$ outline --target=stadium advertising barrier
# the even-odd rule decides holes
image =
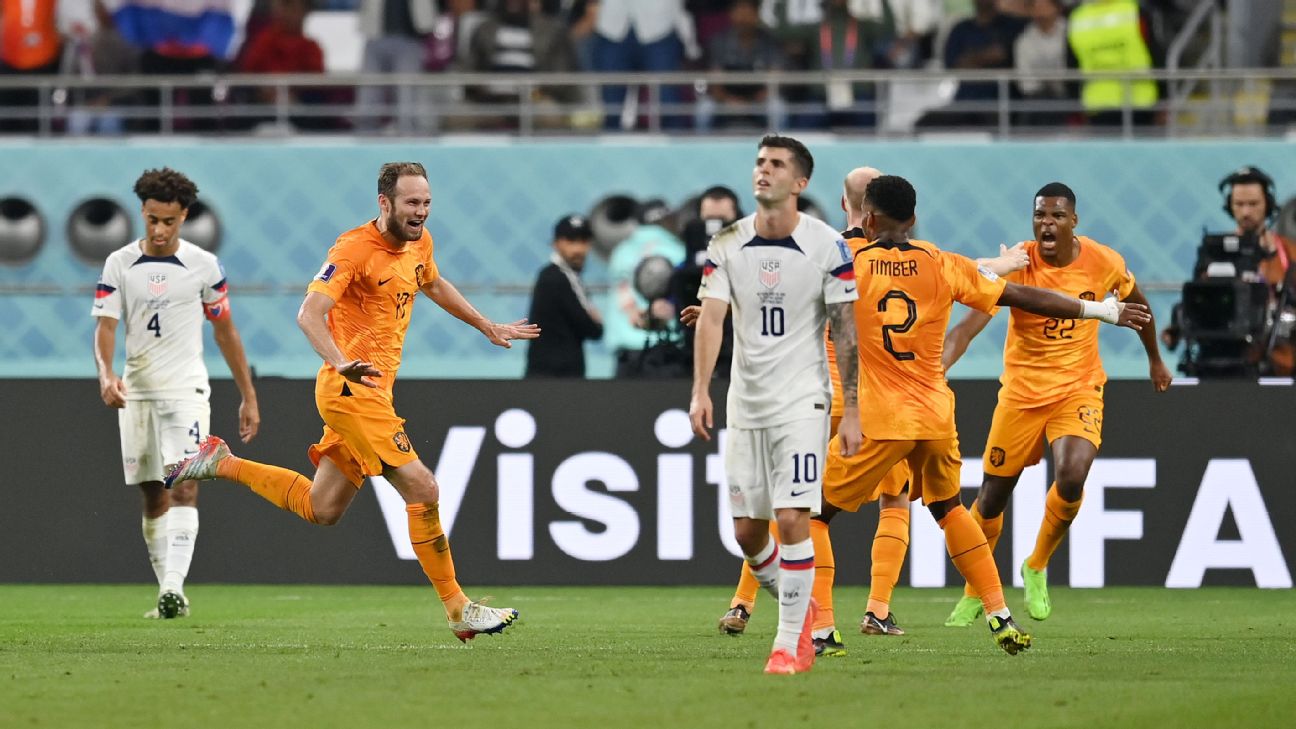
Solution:
[[[397,402],[417,451],[439,476],[441,512],[465,584],[623,584],[730,583],[740,567],[728,519],[723,470],[723,435],[707,444],[692,437],[687,420],[688,382],[404,381],[397,385]],[[1089,475],[1083,509],[1051,566],[1053,584],[1198,586],[1223,584],[1289,588],[1296,541],[1291,515],[1296,514],[1296,448],[1292,444],[1296,389],[1233,381],[1178,387],[1158,396],[1147,382],[1118,381],[1108,386],[1103,450]],[[122,485],[116,415],[99,402],[96,382],[84,380],[0,380],[0,440],[5,452],[6,500],[0,511],[0,582],[142,582],[152,578],[139,532],[139,490]],[[200,498],[202,528],[191,575],[194,582],[417,583],[424,581],[407,541],[404,506],[390,485],[378,479],[365,486],[340,526],[320,528],[274,508],[240,486],[218,481],[203,486]],[[262,432],[252,444],[233,446],[242,455],[311,472],[304,450],[320,433],[309,380],[259,380]],[[1009,509],[998,557],[1005,581],[1032,549],[1049,475],[1045,463],[1025,473]],[[981,479],[980,456],[995,401],[997,382],[956,382],[967,504]],[[916,512],[902,586],[958,585],[939,530],[928,515]],[[840,584],[866,584],[876,506],[834,520],[833,535]],[[217,381],[213,398],[213,429],[235,434],[238,393],[229,381]],[[723,386],[713,393],[723,409]]]

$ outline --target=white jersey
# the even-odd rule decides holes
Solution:
[[[831,398],[831,385],[823,339],[828,305],[857,300],[852,258],[840,234],[823,222],[802,213],[791,236],[774,241],[757,236],[753,214],[716,233],[709,245],[699,297],[727,301],[732,308],[734,345],[727,409],[728,426],[740,428],[763,428],[797,420],[825,417]]]
[[[103,272],[97,286],[92,316],[114,318],[124,322],[126,359],[123,375],[127,400],[206,399],[210,391],[207,372],[202,357],[203,346],[202,329],[204,316],[214,319],[228,315],[225,275],[216,256],[182,239],[176,254],[164,258],[143,254],[140,241],[132,242],[112,253],[105,262]]]

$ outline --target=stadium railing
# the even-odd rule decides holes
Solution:
[[[750,126],[797,128],[896,137],[932,133],[971,132],[993,138],[1090,137],[1156,138],[1262,136],[1284,133],[1296,117],[1296,68],[1159,70],[1137,73],[1085,74],[1081,72],[943,71],[775,72],[764,73],[684,72],[665,74],[410,74],[127,76],[0,76],[0,90],[37,90],[36,105],[0,107],[0,129],[26,124],[28,134],[65,137],[87,127],[86,119],[110,115],[122,123],[126,133],[171,134],[348,134],[375,131],[416,136],[451,133],[533,136],[589,135],[609,131],[663,132],[693,131],[699,101],[713,85],[764,86],[768,97],[782,99],[775,110],[766,102],[723,106],[715,111],[718,120],[757,119]],[[1115,124],[1089,125],[1076,91],[1085,80],[1155,81],[1163,92],[1153,108],[1134,108],[1127,93]],[[1068,99],[1022,99],[1014,85],[1023,80],[1063,82],[1074,91]],[[954,91],[964,82],[994,83],[997,99],[955,102]],[[463,90],[472,87],[512,88],[518,100],[491,104],[471,100]],[[858,98],[847,108],[828,109],[823,100],[828,85],[853,84]],[[386,90],[384,102],[357,106],[355,92],[364,87]],[[626,103],[605,104],[600,91],[623,86],[633,89]],[[854,120],[832,127],[825,122],[829,112],[846,112]],[[573,101],[558,102],[544,96],[543,90],[566,89]]]

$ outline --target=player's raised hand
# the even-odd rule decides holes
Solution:
[[[1006,269],[1005,273],[1009,273],[1024,269],[1029,265],[1030,258],[1025,248],[1025,242],[1020,242],[1010,248],[1002,244],[1000,246],[1000,258]]]
[[[681,324],[687,327],[693,327],[700,316],[701,312],[701,306],[697,305],[691,305],[684,308],[681,312],[679,317]]]
[[[335,367],[337,372],[349,381],[369,387],[374,388],[379,386],[370,378],[383,376],[381,372],[372,363],[361,360],[354,360]]]
[[[483,332],[493,344],[507,348],[511,348],[511,340],[520,339],[534,339],[540,336],[541,331],[538,325],[532,323],[528,323],[526,319],[522,319],[509,324],[503,324],[491,322]]]
[[[1169,389],[1173,378],[1170,371],[1163,361],[1158,360],[1150,365],[1150,376],[1156,392],[1164,392]]]
[[[123,381],[118,377],[114,375],[109,380],[101,380],[100,384],[101,390],[101,398],[106,405],[113,408],[124,408],[126,403],[126,388]]]
[[[711,440],[709,429],[713,427],[713,406],[709,393],[694,393],[689,408],[689,417],[694,434],[707,441]]]
[[[255,400],[251,401],[243,400],[239,409],[239,433],[242,443],[248,443],[256,436],[259,430],[260,418],[258,405]]]
[[[1116,302],[1118,312],[1116,325],[1138,330],[1151,321],[1151,313],[1146,305],[1130,302]]]

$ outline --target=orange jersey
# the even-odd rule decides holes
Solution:
[[[1062,399],[1079,390],[1100,387],[1107,381],[1099,353],[1098,335],[1101,324],[1098,320],[1053,319],[1013,308],[1005,347],[1001,399],[1021,404],[1042,405]],[[1120,299],[1126,298],[1134,288],[1135,280],[1122,257],[1112,249],[1087,237],[1077,236],[1080,249],[1078,257],[1066,267],[1056,267],[1042,261],[1036,241],[1025,242],[1031,261],[1026,268],[1006,276],[1011,282],[1049,289],[1085,300],[1098,301],[1113,293]]]
[[[993,311],[1006,284],[1003,280],[966,257],[942,251],[930,242],[914,240],[903,243],[882,242],[866,245],[855,255],[854,264],[860,299],[854,304],[861,363],[860,407],[864,435],[873,440],[937,440],[955,437],[954,396],[946,382],[941,362],[944,339],[953,303],[957,301],[981,311]]]
[[[831,326],[825,328],[825,343],[830,376],[832,384],[832,397],[830,411],[831,417],[840,417],[844,408],[844,402],[839,371],[836,364],[835,347],[830,337]],[[869,243],[859,228],[843,231],[843,238],[853,255]]]
[[[425,229],[421,238],[398,249],[391,247],[381,236],[374,221],[341,234],[329,252],[324,266],[308,287],[308,291],[321,293],[330,297],[335,303],[329,314],[328,324],[334,340],[346,358],[371,362],[383,375],[375,381],[390,392],[400,364],[404,338],[408,329],[414,301],[421,287],[435,280],[439,274],[433,258],[433,240]],[[321,369],[321,375],[334,372],[326,363]]]

